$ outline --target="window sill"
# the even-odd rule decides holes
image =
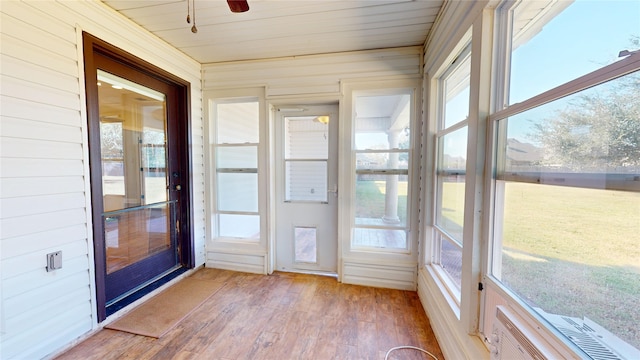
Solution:
[[[458,320],[460,320],[460,295],[454,293],[455,285],[452,281],[448,279],[448,275],[437,265],[430,264],[425,266],[425,270],[429,275],[432,280],[436,285],[440,291],[441,294],[455,315]]]

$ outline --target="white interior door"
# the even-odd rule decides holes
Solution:
[[[300,271],[337,272],[337,180],[338,175],[337,158],[337,149],[338,109],[337,105],[324,105],[322,106],[301,106],[294,110],[278,109],[276,117],[275,131],[276,211],[276,269],[282,271]]]

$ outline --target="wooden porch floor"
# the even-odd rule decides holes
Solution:
[[[102,330],[57,358],[64,359],[305,359],[383,359],[389,348],[402,345],[416,346],[431,352],[440,360],[444,359],[416,292],[373,288],[338,283],[334,278],[303,274],[279,273],[268,276],[212,269],[201,269],[191,276],[224,282],[224,286],[206,302],[160,339],[156,339],[107,329]],[[430,358],[414,350],[396,350],[388,359],[425,359]]]

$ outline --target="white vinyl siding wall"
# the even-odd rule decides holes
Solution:
[[[383,77],[414,76],[419,75],[421,62],[420,47],[405,47],[393,49],[338,53],[334,54],[302,56],[272,59],[211,64],[203,64],[203,89],[229,88],[238,88],[260,86],[265,86],[267,100],[282,97],[329,94],[335,95],[340,93],[340,83],[346,80],[359,79],[373,79]]]
[[[4,359],[45,357],[60,350],[98,326],[96,320],[90,199],[81,31],[86,31],[184,79],[191,83],[192,148],[193,212],[196,264],[204,264],[204,176],[200,76],[199,64],[141,29],[99,2],[1,1],[0,5],[1,37],[1,55],[0,200],[0,257],[1,261],[0,322],[0,357]],[[62,269],[46,273],[45,254],[62,249]]]

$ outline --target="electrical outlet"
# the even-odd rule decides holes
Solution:
[[[61,250],[56,252],[50,253],[46,255],[47,259],[47,266],[46,268],[47,272],[48,272],[59,269],[62,267],[62,254]]]

